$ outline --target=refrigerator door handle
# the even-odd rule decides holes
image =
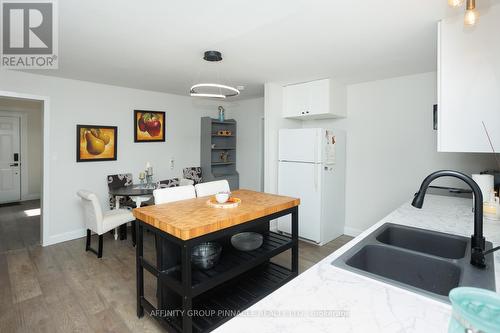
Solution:
[[[318,189],[318,165],[315,165],[314,170],[314,186],[316,192]]]
[[[315,139],[316,145],[316,147],[314,147],[314,163],[318,163],[318,149],[320,149],[321,145],[319,139],[318,131],[317,130],[315,134],[316,136],[316,141]]]

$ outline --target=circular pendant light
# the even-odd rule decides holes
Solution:
[[[192,86],[190,90],[190,96],[201,97],[220,98],[224,99],[228,97],[233,97],[239,95],[240,91],[236,88],[221,84],[211,83],[200,83]]]
[[[230,86],[218,83],[199,83],[193,85],[190,89],[190,95],[194,97],[200,97],[213,98],[224,99],[230,97],[238,96],[241,93],[238,89]],[[222,61],[222,54],[218,51],[205,51],[203,59],[209,62],[218,62]]]

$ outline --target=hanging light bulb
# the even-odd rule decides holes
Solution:
[[[448,5],[452,7],[459,7],[463,5],[464,1],[465,0],[448,0]]]
[[[476,5],[475,0],[467,0],[466,10],[464,20],[464,24],[467,26],[472,26],[476,24],[479,18],[479,14],[477,10],[476,9]]]

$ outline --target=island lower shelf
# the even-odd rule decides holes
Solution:
[[[287,236],[272,232],[264,233],[264,238],[262,246],[256,250],[247,252],[231,249],[229,244],[223,251],[223,254],[216,266],[211,269],[203,270],[192,267],[191,275],[192,285],[191,295],[194,297],[226,281],[231,279],[248,270],[259,265],[280,253],[292,248],[293,244],[292,238]],[[181,266],[178,265],[162,272],[158,272],[164,279],[167,286],[181,294],[182,292]]]
[[[282,266],[270,262],[261,265],[244,274],[209,291],[193,299],[192,312],[192,331],[197,333],[206,332],[214,329],[257,302],[292,279],[296,276],[291,270]],[[183,332],[182,327],[182,313],[175,311],[165,311],[158,319],[179,332]],[[142,306],[150,313],[156,309],[146,299],[142,298]]]

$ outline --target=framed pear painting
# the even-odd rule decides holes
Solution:
[[[109,161],[117,160],[117,127],[113,126],[83,125],[77,125],[77,162]]]
[[[134,142],[165,142],[165,112],[156,111],[134,110]]]

